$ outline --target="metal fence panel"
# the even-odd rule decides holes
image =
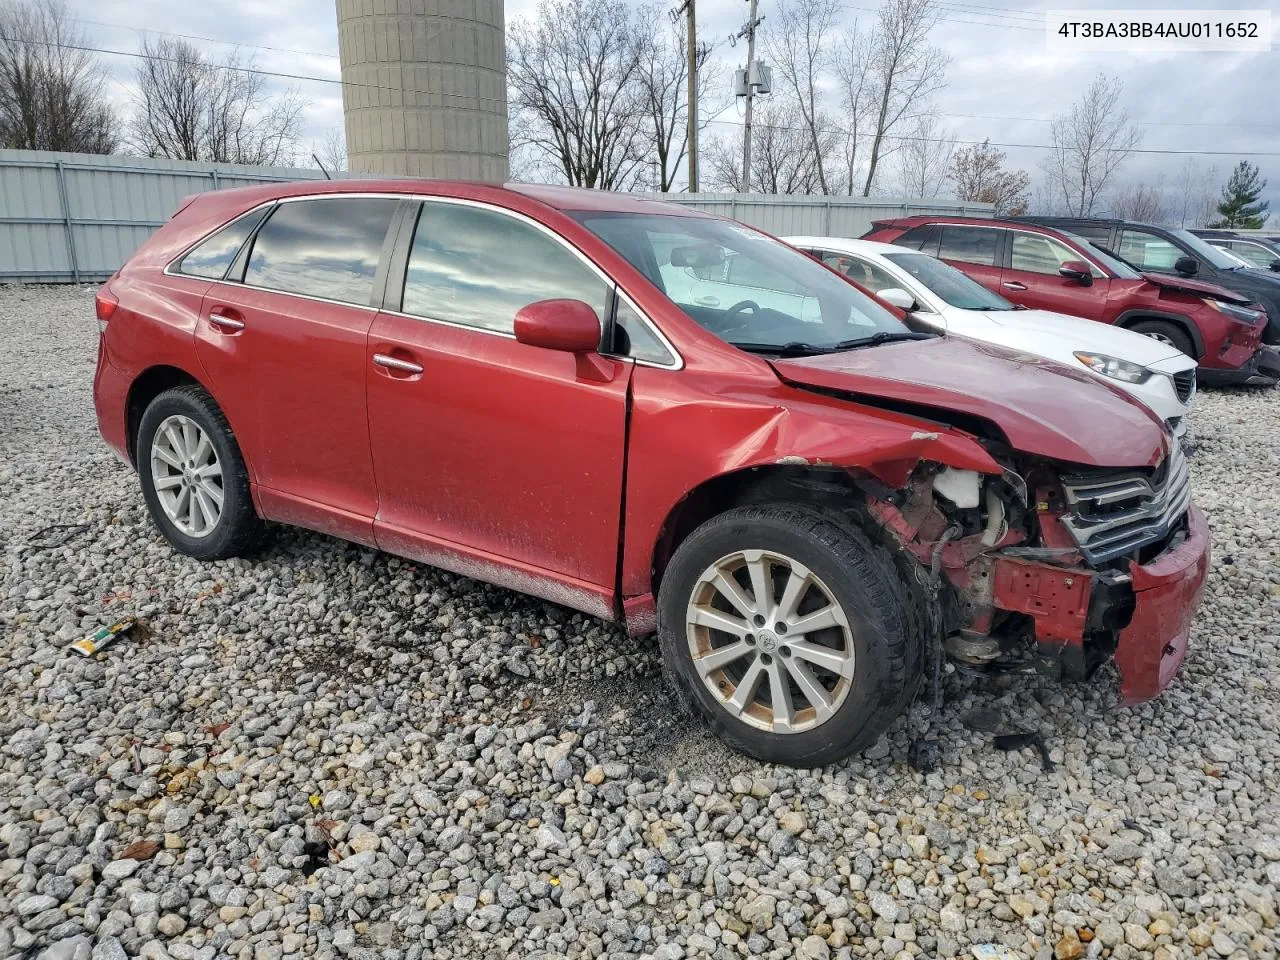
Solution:
[[[660,199],[702,210],[708,213],[733,218],[778,236],[812,235],[857,238],[867,232],[875,220],[924,214],[992,217],[993,205],[941,199],[894,199],[792,195],[703,194],[664,194]]]
[[[269,182],[321,178],[324,174],[314,169],[257,167],[144,158],[30,151],[0,150],[0,282],[28,281],[61,282],[101,281],[114,272],[155,229],[165,223],[184,197],[194,193]],[[717,194],[665,194],[660,199],[740,220],[779,236],[807,234],[858,237],[877,219],[928,213],[991,216],[991,205],[942,200],[885,200],[880,198]]]
[[[35,151],[0,150],[0,282],[61,282],[100,281],[112,274],[155,229],[164,224],[185,196],[204,191],[269,182],[323,178],[319,170],[300,168],[272,168],[115,156],[103,156]]]

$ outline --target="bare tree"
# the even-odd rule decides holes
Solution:
[[[1051,153],[1045,160],[1045,172],[1058,191],[1069,213],[1076,216],[1091,216],[1099,206],[1103,195],[1117,172],[1141,141],[1142,131],[1121,105],[1123,83],[1117,78],[1099,74],[1090,85],[1083,99],[1079,100],[1068,113],[1055,119],[1050,130]]]
[[[661,4],[642,9],[641,20],[649,32],[643,37],[644,48],[637,72],[642,98],[648,154],[655,173],[653,187],[662,192],[670,192],[679,178],[688,148],[688,76],[687,27],[684,18],[671,22]],[[697,85],[699,131],[705,129],[711,119],[727,105],[727,100],[707,107],[711,91],[720,88],[722,76],[719,62],[709,59],[709,48],[699,54]]]
[[[894,135],[930,109],[930,100],[945,84],[945,74],[948,58],[940,49],[928,45],[928,35],[940,16],[933,0],[885,0],[878,13],[878,20],[869,45],[869,87],[873,113],[870,130],[871,143],[863,195],[869,195],[882,159],[896,148],[898,141]]]
[[[88,42],[83,32],[73,27],[65,0],[37,0],[31,3],[3,0],[0,4],[0,147],[93,153],[111,153],[118,139],[118,121],[104,93],[107,72],[85,47]]]
[[[646,113],[640,71],[647,44],[640,16],[624,4],[603,0],[542,0],[535,21],[517,19],[508,27],[507,62],[512,113],[521,114],[523,146],[529,151],[548,159],[568,184],[608,189],[626,189],[644,174]]]
[[[820,91],[823,75],[832,62],[832,39],[835,21],[842,8],[841,0],[779,0],[765,38],[765,50],[798,114],[808,141],[819,191],[824,194],[832,192],[826,170],[827,158],[840,140],[835,124],[823,105]]]
[[[1216,215],[1216,199],[1214,185],[1218,175],[1216,166],[1204,166],[1196,158],[1188,156],[1184,161],[1174,185],[1177,206],[1175,218],[1181,227],[1203,227]]]
[[[861,162],[861,150],[866,134],[866,126],[873,107],[871,59],[871,38],[860,30],[856,20],[839,44],[835,58],[836,73],[839,80],[842,131],[839,142],[842,166],[843,193],[853,195],[859,178]]]
[[[266,165],[288,164],[294,161],[304,103],[292,89],[276,97],[268,97],[263,76],[255,71],[255,60],[234,53],[222,64],[211,62],[196,45],[177,38],[162,38],[154,42],[144,39],[142,61],[137,72],[136,111],[129,130],[132,146],[147,155],[179,159]]]
[[[947,175],[954,185],[957,198],[961,200],[994,204],[994,216],[1016,216],[1026,213],[1028,208],[1027,190],[1030,183],[1030,174],[1021,170],[1009,170],[1005,168],[1006,153],[992,147],[988,140],[979,145],[967,147],[956,152]]]
[[[783,103],[765,101],[757,110],[752,129],[752,159],[750,184],[744,184],[742,178],[740,138],[720,136],[709,144],[706,157],[712,183],[723,189],[734,192],[777,194],[804,194],[817,192],[818,186],[817,166],[811,149],[807,129],[787,123],[791,116]]]
[[[313,141],[311,153],[325,171],[331,174],[337,172],[346,171],[348,164],[348,156],[344,130],[340,127],[333,127],[328,129],[319,141]]]
[[[1165,200],[1163,177],[1158,177],[1154,184],[1140,183],[1131,183],[1117,190],[1111,204],[1111,212],[1113,216],[1126,220],[1157,224],[1166,224],[1169,220],[1169,211]]]
[[[921,198],[934,198],[942,196],[946,187],[956,143],[954,135],[948,135],[942,130],[937,116],[928,115],[917,118],[896,156],[896,172],[898,189],[904,197]]]

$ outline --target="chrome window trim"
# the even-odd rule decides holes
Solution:
[[[608,354],[612,359],[629,360],[637,365],[670,370],[679,370],[685,367],[682,356],[661,329],[609,275],[584,253],[549,227],[522,213],[489,202],[463,198],[411,193],[360,192],[324,192],[269,199],[246,210],[200,237],[169,261],[163,271],[165,275],[300,298],[306,300],[380,312],[464,330],[470,330],[514,340],[514,334],[441,319],[333,299],[239,282],[201,278],[179,272],[173,269],[189,251],[235,220],[261,207],[307,200],[340,199],[389,199],[413,201],[423,203],[436,202],[475,207],[508,216],[526,223],[541,231],[568,250],[586,265],[611,289],[623,297],[655,336],[675,359],[670,365]]]

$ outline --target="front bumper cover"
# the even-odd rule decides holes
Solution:
[[[1153,698],[1168,686],[1185,657],[1189,639],[1190,625],[1200,601],[1211,560],[1211,540],[1206,516],[1193,504],[1188,512],[1188,535],[1180,545],[1145,565],[1134,564],[1130,569],[1135,604],[1131,621],[1119,634],[1115,662],[1122,676],[1121,695],[1125,703],[1132,704]]]
[[[1199,367],[1197,377],[1200,384],[1211,386],[1229,386],[1234,385],[1269,386],[1280,382],[1280,352],[1270,347],[1260,347],[1250,359],[1238,368],[1230,369]]]

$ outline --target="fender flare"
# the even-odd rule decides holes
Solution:
[[[1198,360],[1204,357],[1205,351],[1203,339],[1195,323],[1184,315],[1163,311],[1138,308],[1126,311],[1118,316],[1112,323],[1116,326],[1129,329],[1136,323],[1146,320],[1164,321],[1176,325],[1191,339]]]

